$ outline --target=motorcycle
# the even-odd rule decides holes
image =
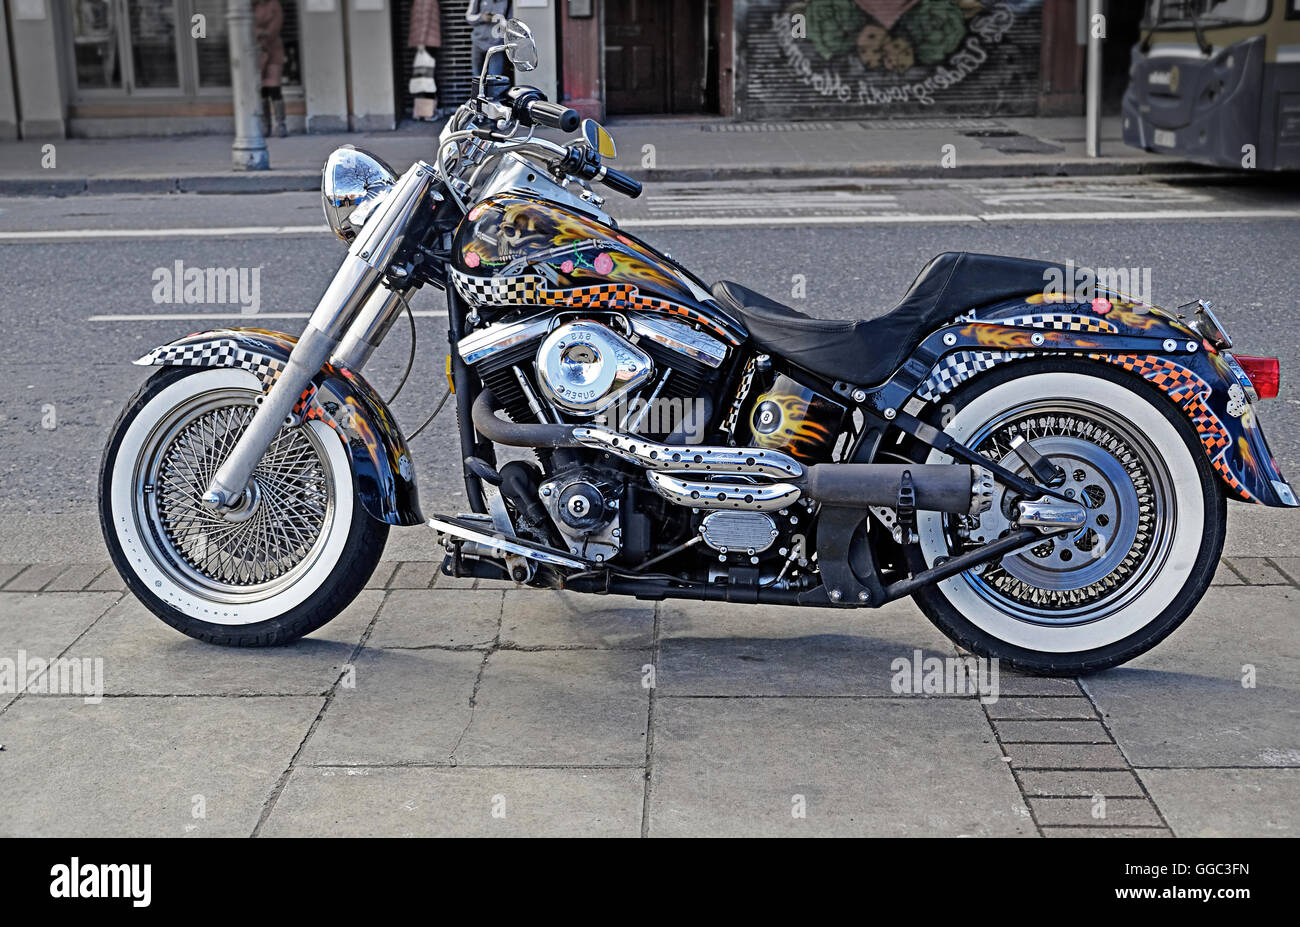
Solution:
[[[445,552],[442,573],[587,593],[832,608],[875,608],[907,596],[961,648],[1039,674],[1078,674],[1118,665],[1156,645],[1190,614],[1209,586],[1223,548],[1227,500],[1295,508],[1297,500],[1269,452],[1255,406],[1278,392],[1278,360],[1240,355],[1204,300],[1169,312],[1105,287],[1090,297],[1043,287],[1062,264],[958,252],[934,257],[890,313],[865,321],[817,320],[731,281],[707,286],[679,263],[618,228],[595,184],[635,198],[642,185],[607,164],[617,149],[604,127],[485,67],[476,94],[446,124],[432,162],[419,161],[399,176],[378,158],[349,146],[333,152],[323,170],[323,211],[349,251],[300,336],[240,327],[199,333],[156,348],[135,363],[158,368],[126,405],[102,458],[100,508],[105,543],[132,592],[166,623],[199,640],[235,646],[280,645],[325,625],[360,592],[378,563],[391,526],[431,525]],[[406,436],[361,371],[420,286],[445,290],[449,322],[448,373],[471,513],[424,516]],[[511,20],[497,49],[524,72],[537,64],[528,28]],[[566,134],[563,144],[538,135],[539,127]]]

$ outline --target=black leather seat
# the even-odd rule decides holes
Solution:
[[[950,323],[963,313],[1014,297],[1042,292],[1048,282],[1047,271],[1060,265],[1039,261],[961,252],[946,252],[932,259],[920,273],[900,303],[890,313],[874,319],[855,321],[816,319],[728,280],[715,284],[712,294],[743,322],[757,345],[823,377],[859,385],[874,385],[887,379],[926,335]]]

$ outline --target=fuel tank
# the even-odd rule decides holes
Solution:
[[[702,282],[683,267],[636,238],[582,214],[541,199],[504,193],[474,206],[458,228],[453,247],[452,280],[461,296],[473,307],[487,309],[525,305],[610,311],[641,310],[668,314],[702,326],[734,345],[744,339],[743,327],[718,306]]]

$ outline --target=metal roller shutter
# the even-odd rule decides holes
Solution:
[[[440,112],[457,107],[472,95],[470,25],[465,18],[470,0],[440,0],[442,47],[431,50],[436,60],[437,99]],[[398,0],[394,4],[394,60],[397,64],[396,87],[399,119],[411,119],[413,98],[408,89],[416,49],[407,47],[412,2],[408,0]]]
[[[842,0],[736,0],[736,110],[739,118],[748,120],[833,117],[886,118],[896,115],[1032,115],[1037,107],[1043,0]],[[802,13],[806,18],[804,36],[794,36],[791,15]]]

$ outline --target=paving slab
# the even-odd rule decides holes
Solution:
[[[1233,557],[1229,562],[1234,570],[1242,576],[1251,585],[1289,584],[1289,580],[1267,558],[1253,557]]]
[[[388,583],[388,587],[394,589],[426,589],[430,588],[440,566],[440,562],[430,561],[406,561],[399,564],[392,578]]]
[[[1194,614],[1166,642],[1126,666],[1083,678],[1082,685],[1092,695],[1110,730],[1134,766],[1189,767],[1224,766],[1300,766],[1300,652],[1295,645],[1296,614],[1300,604],[1300,591],[1292,587],[1246,587],[1212,588]],[[1244,687],[1252,668],[1255,687]]]
[[[1096,795],[1137,798],[1144,796],[1136,774],[1127,770],[1027,770],[1019,773],[1018,779],[1026,795],[1032,797],[1091,797]]]
[[[994,727],[1002,744],[1015,743],[1110,743],[1111,739],[1099,721],[1069,720],[994,720]]]
[[[662,698],[656,700],[649,826],[650,836],[838,836],[975,835],[1032,836],[1035,832],[1028,810],[998,749],[979,704],[970,699]],[[807,816],[797,816],[801,802]]]
[[[1072,839],[1094,837],[1121,839],[1170,838],[1174,836],[1167,828],[1083,827],[1058,826],[1040,828],[1044,837],[1067,838]]]
[[[1164,824],[1147,798],[1103,798],[1100,802],[1092,798],[1051,798],[1031,797],[1028,801],[1040,826],[1088,826],[1160,827]]]
[[[120,599],[120,595],[113,593],[54,593],[38,594],[0,593],[0,657],[17,661],[21,650],[30,658],[50,659],[59,655],[81,634]],[[15,700],[23,682],[15,680],[12,692],[0,692],[0,711]]]
[[[376,567],[371,576],[368,580],[365,588],[370,589],[381,589],[385,588],[395,572],[399,564],[393,561],[381,561]]]
[[[1273,562],[1279,567],[1293,584],[1300,584],[1300,558],[1294,557],[1286,557],[1282,558],[1273,558]]]
[[[1129,765],[1117,746],[1113,744],[1012,744],[1003,746],[1015,769],[1071,770],[1088,769],[1126,769]]]
[[[320,709],[320,697],[213,698],[110,698],[90,706],[79,699],[27,696],[0,717],[0,741],[5,744],[0,781],[0,836],[125,837],[156,836],[247,836],[252,833],[264,805]]]
[[[1296,819],[1296,809],[1300,807],[1300,769],[1145,769],[1137,771],[1177,836],[1263,836],[1300,837],[1300,826]]]
[[[1096,719],[1096,711],[1090,701],[1085,697],[1080,695],[1073,697],[1047,698],[1015,697],[1002,697],[988,706],[989,717],[995,720]]]
[[[66,565],[61,563],[39,563],[30,565],[7,582],[3,589],[8,592],[35,592],[40,590],[57,577],[64,570]]]
[[[457,762],[472,765],[644,765],[649,689],[642,686],[651,651],[496,651],[489,655],[476,696],[473,717],[455,753]]]
[[[456,745],[471,717],[470,700],[484,655],[474,651],[366,649],[356,661],[353,687],[341,683],[299,760],[306,764],[353,765],[388,765],[408,763],[449,764]]]
[[[452,648],[484,647],[495,642],[501,622],[501,593],[488,591],[452,590],[435,591],[404,589],[392,589],[388,593],[368,642],[369,646],[380,648],[412,648],[438,646]]]
[[[640,835],[645,776],[641,769],[612,769],[462,768],[295,768],[260,834],[269,837],[635,837]]]
[[[336,681],[382,601],[383,592],[364,591],[340,615],[310,635],[281,647],[238,648],[217,646],[189,638],[162,622],[131,595],[124,597],[68,654],[73,657],[103,658],[105,691],[110,694],[153,695],[324,695]]]
[[[570,592],[525,589],[505,591],[501,639],[502,646],[518,648],[585,648],[604,649],[621,648],[646,649],[652,646],[654,630],[654,604],[623,596],[596,596]]]
[[[84,590],[106,570],[111,568],[111,564],[104,563],[79,563],[70,565],[44,587],[46,591],[68,591],[75,592]]]
[[[954,646],[929,623],[911,601],[899,601],[871,611],[683,602],[662,602],[660,616],[661,645],[657,669],[659,691],[667,695],[862,696],[896,697],[892,685],[898,672],[893,662],[902,658],[912,665],[919,649],[922,658],[955,656]]]

